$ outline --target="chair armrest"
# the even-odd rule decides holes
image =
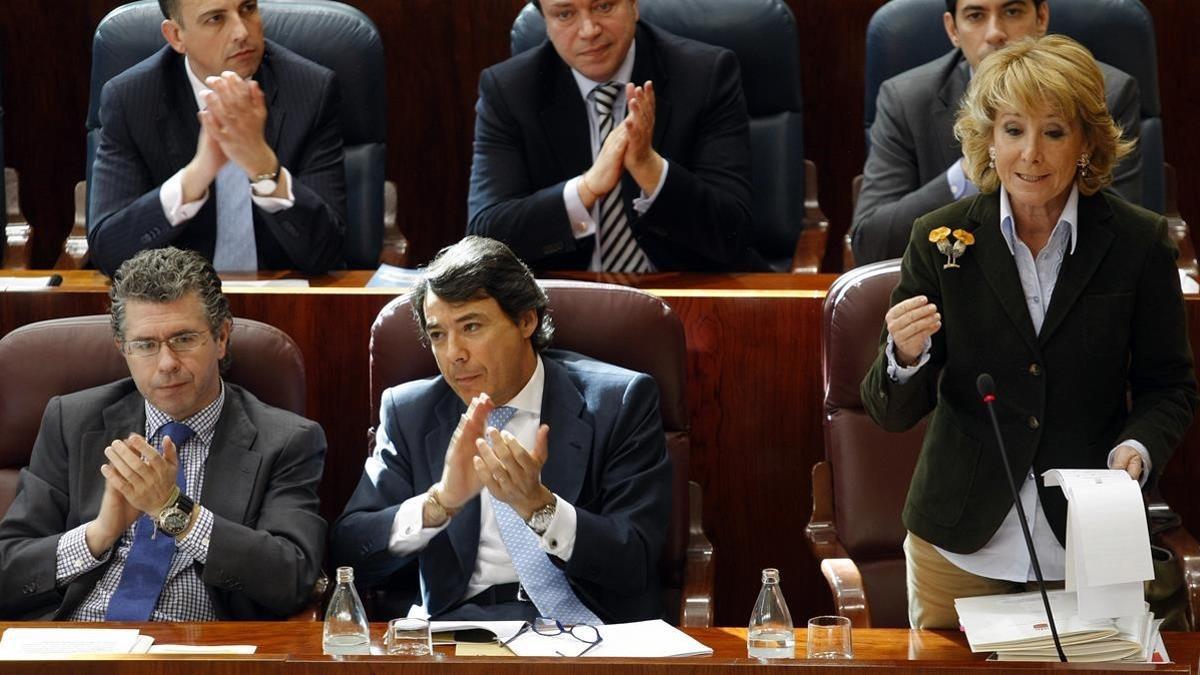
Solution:
[[[3,258],[0,262],[0,267],[7,269],[29,269],[31,265],[32,248],[31,244],[32,228],[21,212],[19,204],[19,177],[16,169],[5,167],[4,172],[7,212],[4,216],[6,246],[3,250]]]
[[[805,213],[801,231],[793,258],[792,273],[819,273],[827,245],[829,222],[819,205],[817,170],[815,163],[805,159]]]
[[[871,628],[871,623],[869,606],[860,572],[854,562],[848,558],[828,558],[821,561],[820,568],[833,594],[837,614],[849,618],[854,628]]]
[[[711,627],[713,620],[713,592],[715,581],[715,549],[703,530],[702,515],[702,491],[700,485],[693,481],[689,481],[689,529],[683,588],[680,601],[680,627]]]
[[[88,264],[89,254],[86,227],[86,205],[87,185],[86,181],[81,181],[75,184],[74,195],[75,210],[73,227],[64,242],[62,251],[55,265],[55,269],[82,269]]]
[[[1200,543],[1183,526],[1177,526],[1159,533],[1160,544],[1171,551],[1180,566],[1187,595],[1188,614],[1189,624],[1193,626],[1200,610]]]
[[[1177,194],[1177,180],[1174,168],[1170,163],[1164,163],[1164,174],[1166,194],[1164,215],[1167,220],[1168,233],[1179,249],[1179,256],[1177,260],[1177,267],[1194,278],[1200,275],[1200,269],[1188,225],[1179,212]]]
[[[834,521],[833,495],[831,466],[828,461],[823,460],[814,465],[812,471],[813,505],[810,521],[805,529],[805,536],[814,557],[819,560],[834,558],[850,558],[839,539]]]
[[[314,584],[307,604],[298,612],[287,619],[289,621],[324,621],[323,610],[327,599],[326,595],[329,590],[329,579],[323,570]]]
[[[400,267],[406,267],[408,263],[408,240],[400,231],[397,223],[398,211],[397,187],[393,181],[387,180],[384,184],[384,220],[383,243],[379,258],[379,263]]]

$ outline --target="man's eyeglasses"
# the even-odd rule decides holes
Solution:
[[[122,351],[129,356],[138,357],[150,357],[158,354],[162,345],[166,344],[171,351],[177,353],[195,350],[207,342],[206,333],[202,332],[188,332],[176,335],[161,341],[152,339],[146,339],[130,340],[122,342]]]
[[[583,656],[602,642],[602,638],[597,628],[588,624],[581,624],[565,625],[557,620],[544,617],[538,617],[532,622],[526,622],[517,633],[500,645],[506,647],[520,636],[530,631],[545,637],[552,637],[566,633],[588,646],[582,651],[573,655],[564,654],[556,651],[559,656]]]

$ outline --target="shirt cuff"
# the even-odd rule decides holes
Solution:
[[[578,186],[583,176],[576,176],[565,183],[563,194],[564,201],[573,236],[578,239],[594,235],[597,229],[597,224],[591,214],[584,206],[578,192]]]
[[[293,187],[293,181],[290,173],[285,167],[281,167],[278,179],[286,180],[287,188],[287,197],[258,196],[251,188],[251,197],[254,204],[267,213],[275,213],[293,207],[295,202]]]
[[[56,583],[60,586],[66,585],[80,575],[85,573],[106,562],[111,555],[112,549],[106,550],[100,559],[93,557],[86,543],[85,535],[87,524],[85,523],[74,528],[63,534],[58,541],[56,552]]]
[[[1106,465],[1112,470],[1117,449],[1122,445],[1127,445],[1135,449],[1139,454],[1141,458],[1143,466],[1142,472],[1138,479],[1139,485],[1144,487],[1152,470],[1152,465],[1148,450],[1144,444],[1139,441],[1132,439],[1126,439],[1113,448],[1108,455]]]
[[[643,215],[649,210],[660,193],[665,183],[667,177],[669,166],[669,162],[664,159],[663,164],[663,169],[658,182],[652,194],[648,196],[643,192],[638,197],[633,200],[633,208],[639,216]]]
[[[203,506],[198,506],[199,511],[194,525],[184,538],[177,541],[177,550],[188,556],[197,563],[206,564],[214,522],[214,516],[212,512]]]
[[[186,203],[182,202],[182,174],[185,169],[181,169],[168,179],[160,188],[159,196],[164,215],[171,226],[177,226],[193,218],[204,205],[208,199],[209,193],[207,189],[198,200]]]
[[[556,510],[547,529],[539,538],[539,547],[545,552],[556,557],[565,562],[569,561],[572,555],[576,537],[577,523],[577,515],[573,506],[556,494]]]
[[[926,337],[921,356],[913,366],[900,366],[895,358],[893,337],[889,333],[887,339],[885,350],[888,362],[887,374],[893,382],[903,385],[923,366],[927,363],[930,357],[931,339]]]
[[[447,527],[451,519],[449,518],[439,526],[431,528],[423,527],[423,510],[427,495],[423,493],[405,500],[396,512],[389,537],[388,548],[393,555],[401,556],[415,553],[421,550],[439,533]]]
[[[965,197],[973,196],[979,193],[978,187],[971,181],[966,176],[962,166],[962,158],[952,164],[946,173],[946,177],[949,188],[954,199],[959,199]]]

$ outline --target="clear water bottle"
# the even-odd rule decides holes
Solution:
[[[792,620],[779,584],[780,576],[777,569],[767,568],[762,571],[762,586],[749,622],[748,639],[748,654],[751,658],[770,659],[795,658],[795,641]]]
[[[330,599],[324,621],[323,638],[323,652],[328,655],[366,655],[370,653],[370,635],[365,610],[353,584],[354,575],[352,567],[345,566],[337,568],[337,585]]]

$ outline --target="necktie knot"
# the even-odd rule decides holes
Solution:
[[[161,434],[164,438],[169,436],[177,449],[187,442],[195,434],[194,430],[182,423],[172,421],[163,425],[161,429]]]
[[[509,423],[517,411],[516,408],[509,406],[502,406],[494,409],[488,415],[487,423],[489,427],[494,427],[498,430],[503,430],[505,426]]]
[[[614,103],[622,85],[619,82],[611,81],[604,84],[596,86],[593,90],[594,94],[594,100],[597,113],[602,116],[611,115]]]

